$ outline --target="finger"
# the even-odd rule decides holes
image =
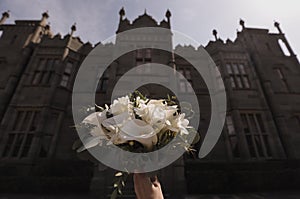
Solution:
[[[150,177],[151,183],[152,183],[154,187],[160,187],[160,182],[158,181],[158,177],[156,176],[152,176],[154,177]]]

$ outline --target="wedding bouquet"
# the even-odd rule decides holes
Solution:
[[[110,106],[101,107],[97,106],[88,108],[87,111],[94,111],[90,114],[76,127],[88,129],[86,130],[87,135],[81,139],[82,143],[81,147],[78,143],[74,148],[79,153],[80,153],[87,149],[99,146],[109,145],[113,144],[127,151],[138,153],[144,153],[157,150],[165,146],[173,140],[177,136],[181,137],[181,142],[178,146],[182,147],[187,151],[191,151],[191,146],[188,144],[186,136],[188,136],[190,132],[195,132],[195,129],[189,125],[189,121],[186,117],[185,113],[181,113],[183,107],[179,107],[174,100],[177,98],[168,96],[168,99],[151,99],[147,98],[137,91],[133,94],[115,99]],[[120,179],[114,185],[116,191],[112,193],[117,195],[117,191],[120,191],[120,186],[124,186],[124,180]],[[123,176],[123,172],[119,172],[115,175],[118,177]],[[199,141],[198,133],[195,133],[196,136],[194,142]],[[188,112],[193,113],[190,107]],[[94,112],[96,108],[99,112]]]

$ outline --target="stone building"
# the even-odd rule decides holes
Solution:
[[[298,189],[300,176],[300,152],[299,148],[300,140],[300,66],[298,61],[278,23],[274,23],[279,33],[271,33],[266,29],[246,28],[245,21],[240,20],[241,29],[234,41],[229,40],[225,42],[218,37],[216,30],[212,31],[216,39],[209,42],[205,49],[213,59],[220,72],[217,76],[223,79],[227,96],[227,111],[226,120],[221,137],[211,153],[205,159],[194,159],[186,155],[159,173],[165,189],[165,193],[172,198],[184,198],[183,194],[238,192],[245,192],[271,190]],[[9,17],[9,12],[4,12],[0,22],[0,97],[0,116],[1,122],[0,131],[0,191],[9,193],[24,192],[32,193],[93,192],[106,197],[110,190],[112,170],[99,171],[91,162],[80,160],[72,149],[73,142],[77,139],[77,132],[71,127],[74,123],[72,116],[71,98],[73,83],[77,72],[84,59],[96,46],[107,52],[104,58],[110,57],[114,44],[97,44],[83,43],[79,37],[74,37],[75,23],[71,28],[71,33],[64,36],[53,34],[47,22],[48,13],[43,13],[41,20],[18,20],[13,24],[6,24],[5,20]],[[207,87],[201,76],[178,52],[185,52],[190,55],[199,53],[199,47],[172,45],[171,13],[167,10],[165,19],[159,23],[146,13],[131,22],[125,16],[125,12],[122,8],[119,13],[120,17],[117,33],[140,27],[160,27],[166,29],[166,34],[157,36],[156,42],[152,42],[153,47],[130,52],[113,61],[100,79],[96,92],[96,101],[101,104],[110,103],[110,95],[119,78],[132,67],[149,63],[160,63],[171,67],[183,74],[190,84],[179,83],[178,88],[179,92],[188,93],[194,90],[200,103],[201,114],[199,132],[204,137],[210,121],[210,101]],[[149,96],[164,97],[169,91],[161,86],[152,84],[139,87],[140,91]],[[147,35],[131,38],[116,38],[116,43],[147,40]],[[161,45],[167,46],[173,53],[156,49]],[[141,76],[147,76],[148,71],[139,71]]]

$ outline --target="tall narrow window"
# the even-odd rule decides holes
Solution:
[[[152,49],[148,48],[144,49],[140,49],[136,50],[136,66],[138,66],[144,64],[151,63],[152,61]],[[136,67],[137,73],[140,74],[149,74],[151,71],[151,66],[149,65],[147,66],[142,68],[140,67]]]
[[[226,123],[227,131],[229,139],[231,150],[234,157],[240,157],[239,146],[238,140],[234,126],[233,122],[232,117],[229,113],[226,117]]]
[[[137,51],[136,49],[136,59],[143,59],[143,50],[142,49],[138,49]]]
[[[246,69],[244,64],[242,63],[227,63],[226,66],[227,72],[229,76],[230,83],[232,88],[247,89],[251,87],[248,74],[246,73]]]
[[[40,148],[39,157],[43,158],[49,156],[49,152],[51,148],[51,144],[53,137],[55,134],[58,128],[58,121],[60,114],[58,111],[51,110],[53,111],[49,112],[46,118],[46,122],[44,127],[43,134],[40,138]]]
[[[41,58],[39,60],[33,75],[31,83],[33,84],[31,85],[50,85],[53,80],[55,72],[55,66],[59,63],[59,59],[47,59]]]
[[[188,68],[182,68],[177,71],[183,75],[181,76],[179,76],[179,91],[185,93],[192,93],[193,91],[192,85],[191,70]]]
[[[108,70],[104,71],[104,72],[101,78],[100,79],[99,84],[97,90],[98,91],[104,93],[107,91],[108,87],[109,75],[109,71]]]
[[[46,59],[40,59],[38,63],[37,69],[34,72],[34,73],[32,81],[33,86],[34,85],[38,85],[41,81],[43,77],[43,71],[45,67],[46,63]]]
[[[152,50],[148,48],[149,49],[145,49],[145,58],[144,59],[145,63],[147,63],[151,62],[152,56]]]
[[[64,87],[68,87],[72,71],[73,67],[73,62],[68,61],[66,64],[64,72],[62,76],[62,78],[60,84],[60,85]]]
[[[39,111],[25,110],[18,110],[16,113],[15,119],[13,122],[13,126],[12,130],[8,135],[2,156],[5,157],[23,158],[28,156],[33,140],[34,136],[34,132],[37,128],[37,126],[39,118]]]
[[[287,83],[287,81],[281,69],[279,68],[275,68],[277,69],[274,69],[278,77],[279,78],[284,91],[285,92],[289,92],[289,87]]]
[[[263,123],[262,115],[259,113],[242,113],[241,116],[242,121],[244,129],[244,131],[247,143],[250,155],[253,158],[268,158],[272,156],[270,147],[269,143],[268,134],[265,128],[264,121]]]

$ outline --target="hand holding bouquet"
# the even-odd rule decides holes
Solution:
[[[95,112],[87,116],[78,126],[83,127],[87,129],[87,134],[82,139],[82,146],[78,146],[74,147],[79,153],[87,149],[99,146],[115,145],[127,151],[138,153],[146,153],[160,149],[167,145],[176,137],[180,137],[180,143],[174,144],[173,148],[178,147],[183,147],[186,151],[190,151],[190,145],[187,138],[192,131],[196,136],[194,141],[197,142],[199,138],[193,127],[189,126],[189,120],[185,118],[185,113],[181,113],[180,107],[173,101],[175,98],[168,97],[167,99],[148,99],[138,92],[135,92],[134,94],[116,99],[110,106],[105,105],[104,108],[97,106],[96,107],[100,112]],[[117,173],[117,177],[123,176],[123,174]],[[119,184],[115,185],[115,187],[119,190]]]

